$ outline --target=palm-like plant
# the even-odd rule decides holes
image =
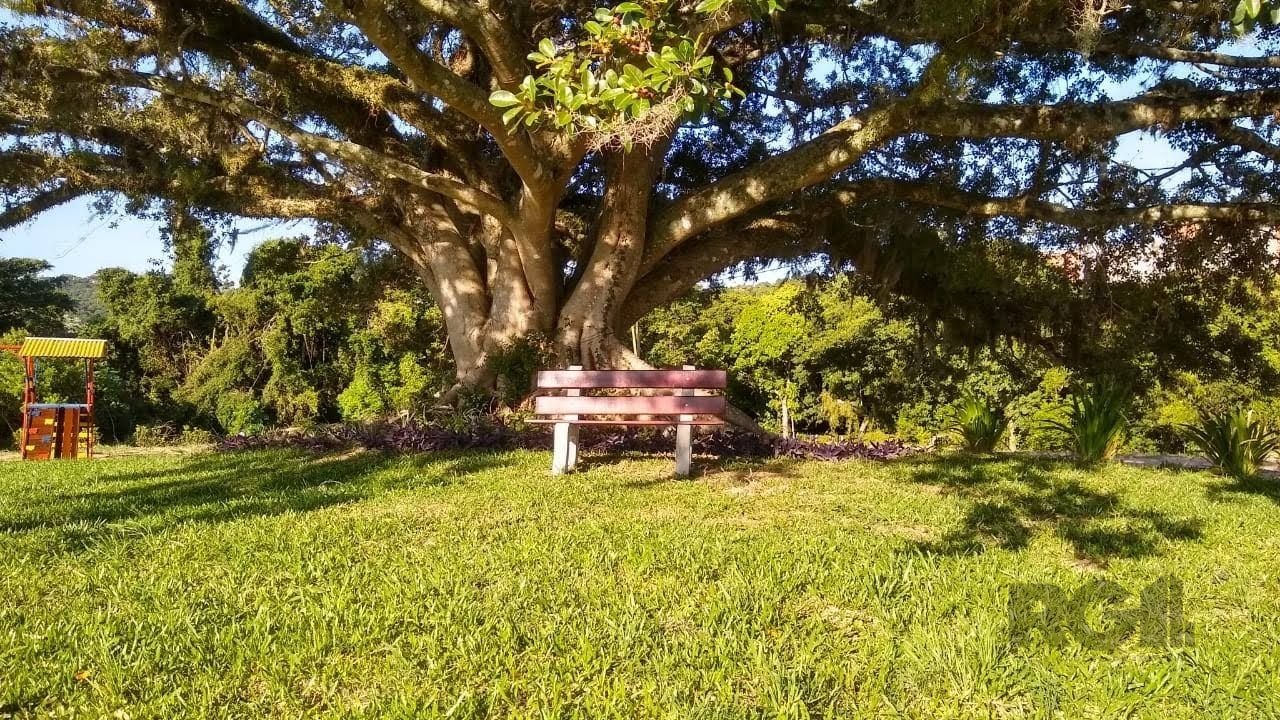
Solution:
[[[1241,481],[1256,477],[1263,463],[1272,454],[1280,451],[1280,431],[1268,424],[1253,418],[1253,414],[1240,408],[1216,414],[1202,414],[1197,424],[1182,425],[1182,430],[1189,442],[1198,448],[1214,465],[1222,473]]]
[[[958,407],[955,418],[949,429],[960,441],[964,449],[969,452],[988,453],[992,451],[1007,428],[1008,422],[1001,409],[991,407],[983,400],[975,396],[967,396]]]
[[[1047,420],[1046,426],[1065,435],[1078,461],[1087,464],[1097,463],[1113,459],[1124,441],[1127,421],[1125,411],[1129,398],[1127,391],[1112,383],[1096,383],[1073,395],[1066,420]]]

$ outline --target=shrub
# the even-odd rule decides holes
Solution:
[[[1071,382],[1071,373],[1065,367],[1055,366],[1044,370],[1035,389],[1028,393],[1018,395],[1004,408],[1008,424],[1006,434],[1009,450],[1060,450],[1065,448],[1061,434],[1049,427],[1049,421],[1066,419],[1067,414],[1069,389]]]
[[[415,423],[374,422],[375,423],[320,426],[301,432],[269,431],[253,436],[227,436],[218,443],[223,450],[240,450],[282,447],[326,451],[355,447],[388,452],[431,452],[466,449],[504,450],[518,448],[550,449],[552,441],[550,428],[543,426],[532,432],[519,432],[501,423],[478,424],[461,431],[450,427]],[[909,456],[919,451],[916,447],[894,440],[878,443],[856,442],[822,442],[805,439],[785,439],[729,429],[716,432],[696,434],[693,441],[695,454],[724,457],[785,458],[832,461],[854,459],[889,460]],[[669,454],[672,442],[671,430],[650,429],[643,432],[585,427],[580,440],[580,451],[595,453],[639,452]]]
[[[517,339],[501,347],[488,358],[489,368],[497,375],[497,396],[499,401],[506,406],[514,406],[532,392],[532,383],[536,370],[554,366],[550,343],[541,335],[534,333]]]
[[[207,445],[215,443],[217,439],[213,432],[203,428],[187,426],[184,426],[177,438],[177,444],[182,445]]]
[[[1216,469],[1226,475],[1242,481],[1256,477],[1262,464],[1268,456],[1280,450],[1280,431],[1268,424],[1254,419],[1253,412],[1237,408],[1226,412],[1202,414],[1197,423],[1184,425],[1182,429],[1189,442],[1203,453],[1214,465]]]
[[[162,423],[157,425],[150,425],[140,424],[135,427],[133,435],[133,444],[138,447],[158,447],[172,445],[177,437],[177,433],[173,427],[167,424]]]
[[[350,382],[337,397],[337,402],[342,418],[347,421],[369,421],[385,415],[388,409],[386,401],[379,389],[379,384],[369,364],[362,362],[356,365]]]
[[[237,435],[249,435],[262,432],[267,424],[265,407],[252,393],[245,391],[230,391],[217,398],[216,416],[219,423],[228,434]]]
[[[1086,465],[1111,460],[1124,442],[1126,426],[1125,408],[1129,398],[1128,393],[1117,385],[1103,382],[1091,385],[1072,395],[1065,420],[1046,420],[1046,427],[1063,435],[1078,461]]]
[[[969,452],[988,453],[993,450],[1009,425],[1002,409],[989,406],[986,401],[976,396],[969,396],[963,400],[956,410],[955,418],[948,430],[959,439],[964,449]]]

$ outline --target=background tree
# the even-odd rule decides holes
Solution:
[[[426,406],[453,382],[439,310],[416,290],[418,279],[399,255],[343,247],[296,238],[267,240],[250,253],[237,287],[208,288],[213,257],[202,250],[189,258],[188,250],[205,248],[206,231],[193,226],[186,229],[188,243],[171,242],[173,269],[135,273],[119,268],[102,269],[93,277],[102,310],[88,318],[85,332],[110,339],[111,353],[101,369],[100,417],[107,439],[126,439],[141,424],[150,440],[173,439],[186,427],[232,433],[344,420],[361,421],[396,415],[421,417]]]
[[[660,366],[695,365],[730,369],[730,399],[765,425],[780,430],[783,398],[799,432],[929,442],[950,424],[958,404],[969,401],[1000,410],[1013,422],[1005,439],[1020,450],[1062,449],[1062,437],[1044,431],[1046,420],[1063,419],[1069,390],[1093,380],[1117,378],[1135,390],[1130,449],[1167,452],[1185,450],[1181,426],[1200,416],[1246,407],[1260,418],[1280,418],[1280,296],[1275,275],[1255,281],[1234,276],[1236,242],[1221,237],[1167,244],[1141,267],[1104,269],[1106,258],[1050,257],[1019,242],[989,239],[943,244],[935,234],[908,235],[905,227],[896,254],[860,258],[875,273],[851,274],[816,265],[808,276],[779,282],[697,289],[646,315],[633,337],[639,355]],[[173,269],[140,273],[108,268],[87,279],[59,278],[81,292],[70,315],[90,335],[110,338],[112,353],[98,371],[98,414],[105,441],[203,441],[212,432],[253,433],[274,427],[401,417],[466,429],[492,407],[484,394],[469,395],[477,412],[433,412],[436,397],[454,382],[442,314],[420,291],[419,280],[401,254],[300,238],[269,240],[252,250],[236,287],[216,280],[204,229],[188,227],[190,243],[170,243]],[[517,405],[545,348],[523,341],[492,357],[501,401]],[[0,356],[0,419],[12,430],[20,425],[20,364],[14,356]],[[76,363],[42,363],[41,396],[52,399],[79,397],[84,379]],[[19,341],[26,331],[14,330],[0,341]]]
[[[430,399],[448,387],[440,312],[426,299],[411,292],[416,281],[399,258],[292,238],[267,241],[250,253],[239,287],[221,293],[213,303],[218,322],[205,352],[187,376],[178,396],[230,432],[239,432],[258,424],[305,425],[320,421],[367,420],[400,414],[420,416]]]
[[[60,279],[41,276],[52,267],[44,261],[25,258],[0,258],[0,335],[19,328],[30,335],[56,335],[64,329],[66,316],[73,308],[73,300],[63,291]]]
[[[459,380],[487,386],[495,379],[490,359],[532,336],[547,337],[562,359],[609,367],[641,364],[617,337],[637,319],[726,268],[805,258],[922,288],[910,259],[920,238],[945,248],[994,240],[1091,248],[1129,263],[1172,232],[1170,223],[1215,223],[1237,248],[1266,244],[1257,226],[1277,220],[1275,112],[1280,105],[1276,29],[1260,24],[1247,51],[1230,50],[1236,29],[1268,18],[1261,3],[1202,2],[1062,0],[910,0],[892,3],[750,0],[650,0],[601,9],[588,4],[445,0],[106,0],[4,0],[19,19],[0,35],[0,180],[5,199],[0,229],[80,195],[121,194],[135,212],[162,197],[208,215],[315,219],[339,238],[385,241],[405,256],[442,312]],[[1186,157],[1154,173],[1116,159],[1117,138],[1140,129],[1157,132]]]
[[[0,257],[0,344],[19,345],[27,336],[59,336],[65,334],[73,320],[74,300],[65,290],[68,279],[43,276],[51,265],[39,259]],[[0,352],[0,449],[11,446],[22,425],[21,408],[24,371],[22,363],[14,353]],[[60,362],[42,362],[37,366],[42,397],[52,402],[83,394],[83,369],[78,363]]]
[[[1018,449],[1061,449],[1061,439],[1045,431],[1045,421],[1059,419],[1072,386],[1107,379],[1120,381],[1134,390],[1132,450],[1174,452],[1186,449],[1178,426],[1195,420],[1199,411],[1221,412],[1245,405],[1262,418],[1280,418],[1280,293],[1271,285],[1238,280],[1223,288],[1163,276],[1121,284],[1113,290],[1102,322],[1069,324],[1028,341],[1015,334],[1000,334],[990,341],[975,342],[965,332],[972,324],[952,307],[941,312],[916,299],[879,295],[868,281],[839,276],[750,286],[697,290],[645,318],[640,327],[640,353],[661,366],[692,364],[730,369],[730,399],[770,428],[779,428],[781,391],[791,388],[790,411],[799,432],[881,438],[888,434],[925,444],[945,429],[957,404],[971,398],[1003,410],[1012,423],[1011,438]],[[1094,285],[1061,276],[1046,302],[1067,309],[1096,306]],[[997,295],[973,298],[975,306],[999,307],[1008,301]],[[1174,307],[1166,322],[1158,305]],[[1193,348],[1191,352],[1168,352],[1173,346]],[[1017,296],[1021,291],[1011,282],[1007,293]]]

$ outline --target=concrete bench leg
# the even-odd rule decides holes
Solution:
[[[551,472],[556,475],[573,471],[576,467],[578,456],[578,444],[579,425],[566,422],[554,424],[554,437],[553,458]]]
[[[690,475],[691,471],[692,449],[691,445],[692,433],[692,426],[687,424],[677,425],[676,434],[676,469],[675,474],[680,477],[686,477]]]
[[[579,441],[579,432],[580,426],[575,424],[570,424],[568,434],[567,457],[567,462],[566,466],[568,471],[572,471],[576,469],[578,459]]]
[[[553,453],[551,473],[557,475],[572,471],[576,466],[578,454],[578,435],[579,427],[571,422],[561,422],[554,425],[553,438]],[[581,391],[577,389],[566,390],[566,396],[578,396]],[[568,370],[581,370],[583,366],[577,365],[571,365]],[[579,419],[576,415],[564,417],[570,421]]]
[[[692,450],[692,425],[686,423],[692,422],[694,418],[692,415],[680,415],[679,419],[680,423],[676,428],[676,467],[675,474],[679,477],[688,477],[691,472]],[[675,394],[679,396],[692,396],[695,392],[691,389],[678,389]],[[695,370],[694,366],[684,365],[683,370]]]
[[[563,474],[571,469],[570,458],[570,439],[572,424],[566,423],[555,423],[553,433],[553,453],[551,471],[553,475]],[[574,452],[576,456],[576,447]]]

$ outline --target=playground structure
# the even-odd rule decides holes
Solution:
[[[95,362],[106,355],[106,341],[98,339],[44,338],[29,337],[20,345],[4,345],[0,349],[16,353],[23,364],[24,374],[23,403],[23,419],[20,448],[23,460],[43,460],[78,457],[83,444],[85,458],[92,458],[94,447]],[[39,403],[37,386],[39,361],[48,359],[85,361],[86,390],[84,403]]]

